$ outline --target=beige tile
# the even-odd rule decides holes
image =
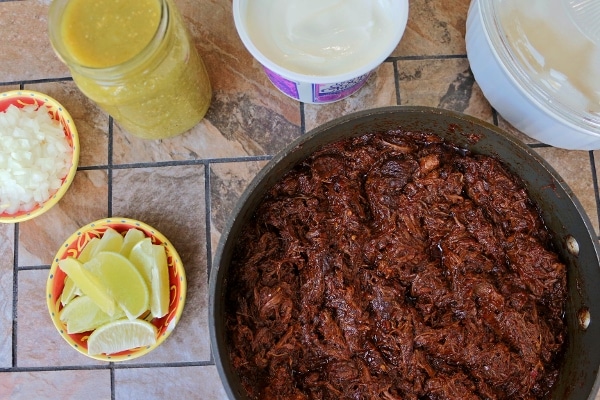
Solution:
[[[215,366],[192,366],[188,367],[156,368],[149,369],[145,368],[115,369],[115,398],[131,400],[164,399],[195,399],[226,400],[227,398]]]
[[[71,114],[79,135],[80,147],[80,153],[79,166],[82,167],[104,165],[108,164],[108,134],[109,120],[108,115],[101,110],[78,89],[74,82],[70,81],[64,81],[62,82],[56,82],[32,84],[25,85],[25,89],[38,91],[46,94],[54,98],[65,107],[66,110]]]
[[[0,394],[2,398],[14,400],[29,400],[34,399],[57,400],[104,399],[111,399],[110,384],[110,370],[64,370],[62,371],[39,371],[17,372],[9,374],[0,374]]]
[[[397,105],[397,94],[394,75],[394,67],[392,62],[385,62],[376,69],[370,77],[364,87],[351,96],[336,102],[327,104],[320,105],[306,104],[304,108],[305,110],[305,125],[307,131],[315,128],[324,123],[343,115],[362,110],[379,107]]]
[[[456,111],[470,115],[491,123],[494,121],[491,107],[483,95],[470,70],[468,60],[464,58],[451,58],[447,59],[409,60],[397,61],[400,92],[400,100],[402,105],[437,107]]]
[[[18,278],[18,288],[17,316],[18,320],[17,331],[17,367],[39,367],[85,365],[100,364],[100,362],[87,357],[72,348],[60,335],[53,324],[46,304],[45,293],[46,283],[49,270],[27,270],[19,271]]]
[[[135,163],[222,158],[230,158],[264,154],[268,151],[246,134],[245,130],[240,130],[231,137],[213,125],[208,116],[190,131],[182,135],[172,138],[154,141],[149,141],[135,137],[122,130],[119,126],[115,124],[114,135],[114,165]],[[298,127],[286,128],[290,126],[284,123],[283,132],[299,131]],[[265,117],[257,119],[257,125],[276,117]],[[248,104],[248,110],[252,108],[252,104]]]
[[[93,221],[107,216],[108,208],[108,178],[106,170],[89,170],[87,171],[78,171],[71,186],[62,199],[50,210],[38,217],[20,224],[18,262],[19,266],[49,265],[62,243],[79,228]]]
[[[3,257],[0,257],[0,352],[0,368],[12,367],[12,343],[13,301],[13,280],[14,258],[14,232],[15,224],[0,224],[0,253]]]
[[[409,19],[405,33],[393,55],[398,56],[449,55],[466,54],[466,50],[464,38],[466,29],[466,18],[470,0],[449,0],[443,1],[421,0],[410,0],[409,5]]]
[[[578,199],[589,218],[596,232],[600,232],[598,220],[598,207],[594,191],[593,178],[591,172],[591,168],[590,153],[586,151],[565,150],[552,147],[541,147],[535,149],[556,171],[563,179]]]
[[[267,90],[275,95],[273,98],[267,98],[261,94],[254,96],[237,89],[217,92],[207,115],[209,122],[230,142],[237,142],[244,152],[239,156],[274,154],[301,135],[300,120],[300,103],[280,93],[270,82],[264,81],[264,75],[261,70],[260,80],[264,82],[259,91]],[[222,151],[216,146],[208,148],[217,154]],[[240,88],[244,85],[240,83]]]
[[[49,1],[45,0],[29,0],[27,1],[9,1],[1,4],[0,18],[2,22],[0,26],[0,63],[2,71],[0,80],[6,82],[70,76],[68,70],[57,57],[51,47],[47,32],[48,28],[47,14]]]
[[[211,246],[214,258],[221,235],[229,219],[232,218],[232,212],[242,194],[252,180],[261,169],[266,165],[267,161],[254,161],[252,162],[244,162],[216,164],[212,164],[210,168],[211,212]]]
[[[137,360],[131,360],[135,363],[163,362],[206,361],[210,359],[210,346],[208,332],[207,249],[205,205],[205,191],[204,166],[186,166],[117,170],[113,174],[113,215],[132,218],[142,221],[154,227],[169,239],[180,255],[186,272],[187,284],[187,297],[182,317],[177,327],[166,341],[153,352]]]

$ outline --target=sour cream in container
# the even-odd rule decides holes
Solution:
[[[404,32],[408,16],[408,0],[399,0],[234,0],[233,9],[235,24],[241,39],[248,50],[263,66],[267,75],[274,85],[287,95],[302,102],[313,103],[327,103],[347,97],[362,87],[372,71],[388,57],[397,46]]]

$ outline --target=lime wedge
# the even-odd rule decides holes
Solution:
[[[80,289],[76,286],[74,282],[71,278],[67,276],[65,280],[65,285],[63,291],[61,295],[61,302],[63,306],[67,305],[75,296],[81,295]],[[92,257],[92,255],[100,242],[100,238],[96,237],[92,237],[82,250],[77,258],[80,263],[84,264],[89,261]]]
[[[140,272],[149,288],[151,287],[151,282],[153,258],[152,242],[150,238],[145,238],[136,244],[131,250],[129,255],[129,259],[139,272]]]
[[[70,257],[59,261],[58,265],[68,276],[81,291],[85,295],[89,296],[92,301],[103,311],[109,315],[114,315],[116,306],[114,298],[110,294],[108,288],[96,276],[85,269],[81,263],[76,259]]]
[[[72,279],[68,276],[66,276],[63,291],[61,295],[61,303],[64,307],[66,305],[76,296],[81,294],[81,292]]]
[[[90,355],[105,354],[111,354],[139,347],[152,345],[156,342],[157,328],[153,325],[143,320],[138,319],[134,320],[121,319],[106,324],[99,327],[91,333],[88,339],[88,352]]]
[[[92,255],[100,242],[101,239],[97,237],[94,237],[90,239],[90,240],[85,246],[77,258],[82,264],[88,261],[92,258]]]
[[[161,245],[153,245],[152,248],[153,252],[154,264],[152,271],[152,278],[150,306],[152,315],[159,318],[165,316],[169,310],[169,300],[170,295],[168,265],[165,248]]]
[[[123,237],[120,233],[113,229],[109,227],[104,233],[99,242],[91,254],[92,258],[98,253],[103,251],[118,252],[120,251],[124,241]]]
[[[150,291],[150,308],[152,316],[160,318],[168,313],[169,303],[169,279],[167,258],[165,248],[161,245],[153,245],[150,238],[145,238],[134,246],[131,251],[129,259],[142,275]]]
[[[119,253],[126,257],[129,257],[131,250],[135,245],[146,237],[144,233],[137,229],[129,229],[126,234],[124,238],[122,246]]]
[[[59,315],[60,320],[66,323],[67,327],[67,331],[69,334],[85,332],[98,328],[100,326],[125,316],[124,312],[120,309],[116,309],[114,315],[111,316],[101,310],[90,297],[83,295],[75,298],[62,309]]]
[[[86,270],[89,264],[96,264],[89,266],[89,270],[101,283],[108,291],[125,313],[130,320],[135,319],[149,309],[149,291],[143,277],[132,263],[125,257],[118,253],[103,251],[96,254],[92,260],[86,264]]]

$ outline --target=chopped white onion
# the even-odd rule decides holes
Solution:
[[[59,189],[71,166],[72,152],[60,122],[51,118],[45,106],[28,105],[22,108],[11,105],[4,112],[0,112],[0,213],[11,214],[30,211],[50,198]]]

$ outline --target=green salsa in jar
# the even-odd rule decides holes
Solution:
[[[75,82],[82,92],[112,116],[125,130],[139,137],[150,139],[168,138],[182,133],[192,128],[205,116],[211,101],[212,89],[204,63],[191,43],[181,17],[171,0],[55,0],[50,7],[50,35],[53,47],[59,56],[69,67]]]

